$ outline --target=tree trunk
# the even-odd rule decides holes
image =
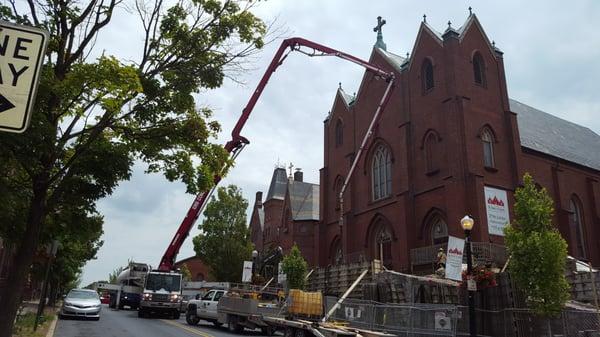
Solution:
[[[18,247],[11,266],[8,272],[8,278],[5,287],[0,295],[0,337],[11,337],[15,318],[21,299],[24,283],[26,279],[37,248],[41,226],[45,211],[47,190],[44,186],[40,188],[40,184],[36,184],[37,188],[34,187],[33,197],[31,201],[28,217],[26,230]]]

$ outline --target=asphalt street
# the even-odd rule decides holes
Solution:
[[[228,333],[226,327],[216,328],[210,323],[202,321],[196,326],[190,326],[185,321],[185,317],[183,314],[179,320],[175,320],[166,318],[137,318],[137,311],[129,310],[122,310],[116,311],[103,306],[100,320],[96,321],[77,319],[63,319],[58,321],[54,335],[54,337],[199,337],[231,337],[248,336],[255,337],[264,336],[258,331],[245,331],[240,335]]]

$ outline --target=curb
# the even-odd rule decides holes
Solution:
[[[58,313],[54,318],[52,322],[50,324],[48,331],[46,335],[46,337],[53,337],[54,335],[54,333],[58,319]]]

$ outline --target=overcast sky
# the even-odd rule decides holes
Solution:
[[[597,25],[600,14],[600,2],[592,0],[572,2],[543,0],[535,1],[334,1],[296,1],[270,0],[261,2],[254,13],[266,21],[275,20],[287,29],[286,37],[299,36],[341,50],[364,59],[368,59],[376,38],[373,28],[379,14],[388,22],[383,28],[383,37],[389,51],[403,56],[412,49],[423,14],[427,14],[427,23],[443,33],[450,19],[454,28],[461,27],[468,15],[468,7],[472,6],[488,36],[503,51],[510,97],[565,119],[588,127],[600,134],[600,104],[598,80],[600,76],[600,42]],[[251,206],[257,189],[266,192],[275,163],[292,164],[303,169],[305,181],[318,183],[318,171],[323,165],[322,123],[331,107],[338,83],[349,93],[357,91],[363,71],[359,66],[333,58],[310,58],[296,52],[290,55],[272,78],[242,133],[251,143],[239,156],[235,167],[221,184],[235,184],[241,187]],[[160,175],[144,175],[144,166],[139,164],[131,180],[121,183],[113,195],[100,201],[99,208],[105,218],[103,245],[96,260],[90,261],[84,269],[83,284],[106,278],[113,269],[126,263],[128,258],[156,266],[195,196],[186,194],[182,184],[168,182]],[[253,70],[241,78],[247,85],[228,82],[219,89],[198,95],[197,103],[211,107],[224,130],[220,142],[227,141],[232,128],[281,41],[276,41],[265,48],[258,56]],[[99,37],[97,48],[122,59],[138,59],[141,36],[139,21],[125,11],[121,11]],[[193,255],[192,237],[199,233],[195,227],[179,255],[179,260]]]

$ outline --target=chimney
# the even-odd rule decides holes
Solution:
[[[255,204],[256,206],[261,207],[262,207],[262,191],[257,191],[256,193]]]
[[[303,173],[300,168],[297,168],[295,172],[294,173],[294,181],[302,182],[303,180]]]

